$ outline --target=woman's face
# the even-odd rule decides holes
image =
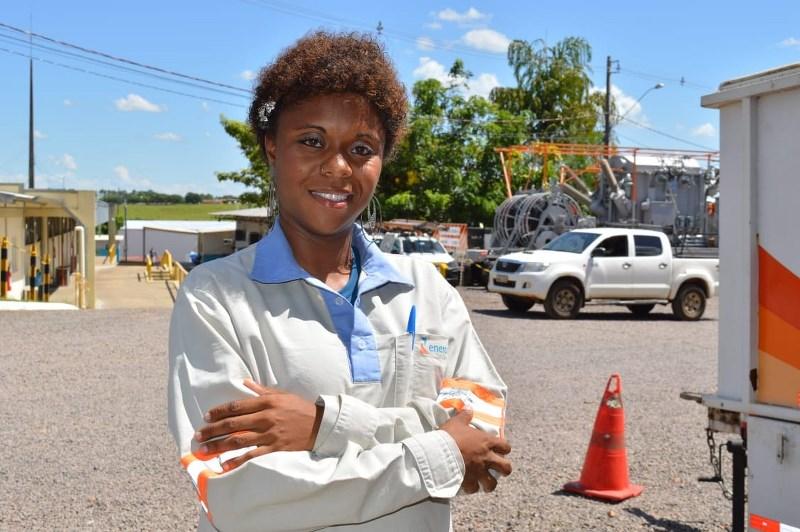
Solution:
[[[363,96],[347,93],[315,96],[292,105],[281,111],[275,138],[266,138],[266,149],[276,183],[281,220],[284,229],[312,236],[334,236],[350,230],[353,223],[369,202],[377,184],[381,170],[385,136],[379,117],[371,105]]]

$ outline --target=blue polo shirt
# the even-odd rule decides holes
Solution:
[[[381,382],[381,370],[374,332],[368,318],[361,308],[361,299],[364,294],[390,283],[396,283],[414,289],[413,282],[398,272],[386,259],[376,244],[368,239],[359,225],[354,224],[352,243],[356,256],[360,262],[360,270],[354,297],[351,299],[332,289],[303,269],[295,260],[292,250],[277,219],[270,232],[257,245],[255,257],[250,277],[255,282],[270,284],[303,281],[317,288],[322,296],[337,332],[348,353],[354,383]]]

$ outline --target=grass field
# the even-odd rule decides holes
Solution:
[[[217,219],[209,213],[240,209],[245,207],[239,204],[128,204],[127,211],[128,219],[133,220],[215,220]],[[124,210],[122,206],[118,206],[118,213],[124,216]]]

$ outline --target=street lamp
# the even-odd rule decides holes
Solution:
[[[660,82],[647,89],[628,109],[622,116],[619,116],[617,123],[620,123],[636,106],[647,94],[654,90],[662,89],[665,85]]]

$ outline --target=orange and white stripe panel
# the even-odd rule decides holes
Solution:
[[[217,477],[223,474],[222,464],[230,459],[243,454],[255,448],[256,447],[252,446],[247,448],[221,453],[202,454],[201,452],[187,453],[182,456],[180,461],[182,466],[190,477],[197,493],[198,499],[209,520],[213,522],[210,510],[208,504],[208,483],[209,479]]]
[[[488,433],[502,437],[504,432],[506,404],[502,396],[476,383],[461,379],[448,378],[442,381],[442,387],[437,398],[437,403],[446,408],[453,408],[459,411],[467,407],[473,411],[472,425]]]
[[[762,532],[800,532],[800,528],[794,527],[781,522],[763,517],[755,514],[750,514],[750,528]]]

